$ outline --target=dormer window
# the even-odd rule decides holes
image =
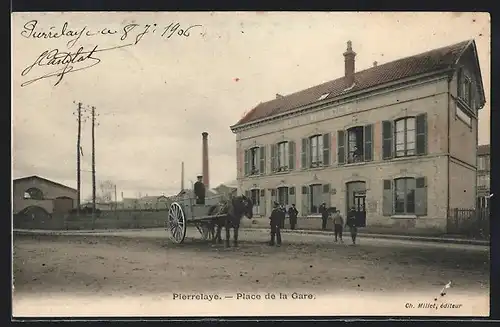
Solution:
[[[318,99],[318,101],[320,101],[325,99],[331,94],[329,93],[325,93],[321,95]]]

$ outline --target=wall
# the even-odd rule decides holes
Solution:
[[[53,208],[53,202],[48,200],[52,200],[58,197],[68,197],[76,200],[77,196],[77,191],[69,188],[62,187],[41,179],[30,179],[26,180],[14,181],[13,186],[13,212],[16,213],[30,205],[34,205],[36,200],[24,199],[24,192],[30,188],[38,188],[43,192],[45,201],[35,203],[47,210],[48,212],[52,212]]]
[[[450,162],[450,179],[449,184],[450,190],[450,208],[459,208],[470,209],[475,208],[476,204],[476,171],[458,161],[451,159]]]
[[[336,206],[345,216],[346,206],[346,183],[354,181],[366,181],[366,189],[367,227],[380,226],[404,226],[408,228],[444,230],[446,226],[447,180],[446,168],[447,156],[433,156],[418,159],[400,159],[389,162],[367,163],[351,165],[344,167],[331,167],[327,169],[316,170],[309,173],[296,172],[283,175],[267,176],[257,179],[243,181],[242,189],[251,189],[255,183],[260,189],[265,189],[269,197],[270,188],[276,188],[281,185],[288,186],[296,186],[296,197],[295,202],[301,216],[303,216],[302,211],[303,197],[300,192],[303,185],[309,185],[314,183],[329,184],[331,189],[335,194],[329,194],[330,206]],[[402,177],[426,177],[427,187],[427,216],[406,218],[395,215],[391,217],[384,216],[382,210],[383,188],[383,179],[391,180]]]

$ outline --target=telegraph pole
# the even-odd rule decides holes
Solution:
[[[115,183],[114,187],[114,191],[115,203],[115,212],[117,209],[117,187]]]
[[[81,197],[81,136],[82,114],[82,103],[78,101],[77,106],[77,112],[72,114],[77,115],[77,142],[76,146],[77,164],[77,197],[76,201],[77,217],[80,213]]]
[[[95,164],[95,112],[95,108],[96,107],[92,106],[91,111],[92,129],[91,127],[92,149],[92,216],[93,222],[95,221],[96,201],[96,185]]]

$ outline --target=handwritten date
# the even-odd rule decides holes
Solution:
[[[51,26],[47,29],[40,28],[38,20],[31,20],[24,25],[20,35],[28,39],[54,39],[65,38],[70,40],[66,44],[68,48],[72,47],[83,37],[108,36],[120,36],[120,40],[123,41],[132,38],[134,39],[134,44],[138,44],[145,35],[150,34],[157,34],[164,38],[168,39],[175,35],[182,37],[189,37],[192,29],[196,27],[202,27],[202,25],[191,25],[185,28],[179,23],[171,23],[163,27],[159,27],[156,23],[143,25],[134,23],[125,25],[121,28],[117,29],[107,27],[96,29],[92,29],[87,26],[76,29],[71,27],[67,21],[61,27]]]

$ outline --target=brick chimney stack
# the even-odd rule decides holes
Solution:
[[[203,131],[202,136],[202,168],[203,182],[207,190],[208,188],[209,190],[209,167],[208,146],[208,133]]]
[[[352,49],[352,42],[348,40],[347,45],[347,50],[343,54],[345,58],[345,75],[347,84],[347,88],[353,85],[355,81],[354,82],[355,66],[355,58],[356,54]]]

